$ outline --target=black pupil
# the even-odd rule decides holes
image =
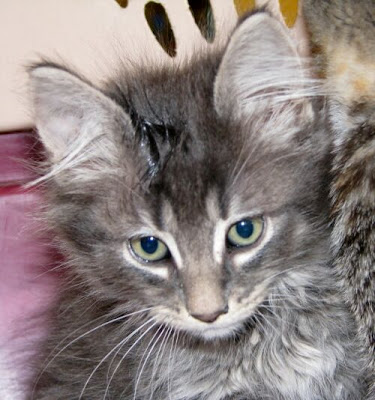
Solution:
[[[140,243],[142,248],[146,253],[151,254],[155,253],[158,247],[159,243],[157,238],[150,236],[148,237],[144,237],[140,239]]]
[[[236,230],[238,235],[243,238],[248,238],[252,235],[254,230],[254,226],[252,222],[249,220],[245,220],[236,224]]]

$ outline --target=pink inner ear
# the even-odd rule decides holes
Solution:
[[[38,351],[38,345],[45,334],[47,329],[46,311],[53,301],[58,286],[58,275],[50,270],[56,263],[56,256],[48,245],[48,237],[41,224],[35,221],[33,215],[41,201],[41,197],[37,189],[27,190],[22,188],[21,184],[31,180],[33,174],[25,167],[24,162],[35,156],[36,139],[31,133],[0,134],[0,294],[0,400],[18,400],[27,398],[22,388],[23,383],[30,375],[30,369],[27,364]]]

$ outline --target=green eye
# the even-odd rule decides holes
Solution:
[[[263,232],[264,222],[261,217],[256,217],[242,220],[238,222],[231,226],[227,235],[227,240],[230,246],[240,247],[247,246],[254,244],[259,238]]]
[[[160,240],[155,237],[151,236],[146,236],[140,238],[130,239],[130,245],[133,253],[144,261],[148,262],[152,262],[159,261],[168,257],[169,255],[169,251],[166,245]]]

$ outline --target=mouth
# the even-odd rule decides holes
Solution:
[[[237,324],[237,326],[223,327],[207,327],[207,328],[195,333],[195,335],[198,335],[201,339],[209,341],[224,339],[238,338],[244,330],[244,325]]]
[[[259,317],[259,304],[252,304],[251,307],[234,312],[225,314],[220,316],[213,322],[203,322],[193,317],[185,310],[180,310],[172,316],[170,312],[166,315],[166,311],[153,314],[161,323],[166,324],[176,331],[178,331],[191,337],[206,342],[213,342],[223,340],[237,340],[244,335],[252,331]],[[254,315],[257,315],[256,320]],[[159,320],[161,316],[162,321]]]
[[[253,320],[252,316],[248,316],[245,318],[239,319],[234,321],[226,319],[220,320],[210,323],[200,322],[190,317],[186,320],[179,322],[175,321],[172,325],[177,329],[186,333],[197,339],[209,342],[210,341],[233,339],[238,339],[245,332],[252,328],[253,324]]]

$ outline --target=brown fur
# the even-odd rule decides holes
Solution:
[[[375,201],[375,4],[373,0],[349,1],[313,1],[309,0],[304,2],[304,10],[315,45],[321,50],[319,62],[326,77],[331,110],[331,121],[336,135],[335,140],[334,179],[331,190],[332,200],[333,245],[335,252],[335,266],[348,302],[356,318],[360,337],[368,351],[370,358],[369,363],[375,370]],[[369,397],[375,399],[375,390]],[[373,376],[369,379],[374,382]]]

